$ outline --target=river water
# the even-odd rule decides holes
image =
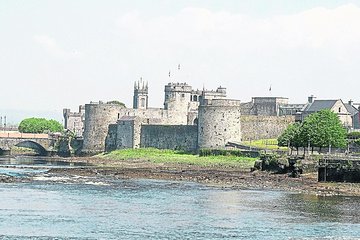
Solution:
[[[139,179],[133,180],[107,180],[92,178],[71,177],[82,181],[71,181],[47,174],[48,169],[54,167],[74,167],[61,162],[48,161],[44,159],[19,159],[0,159],[0,174],[34,177],[32,182],[8,183],[0,183],[0,239],[360,239],[360,197],[323,197],[278,191],[250,190],[234,190],[211,187],[195,183]]]

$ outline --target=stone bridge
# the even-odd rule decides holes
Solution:
[[[0,155],[6,154],[10,153],[11,148],[15,146],[20,147],[30,148],[35,150],[38,154],[43,155],[47,155],[48,152],[52,151],[57,141],[57,139],[47,134],[30,134],[14,132],[0,132]]]

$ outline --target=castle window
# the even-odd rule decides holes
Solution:
[[[338,112],[340,113],[341,112],[341,108],[340,106]]]
[[[181,97],[184,98],[185,96],[185,94],[181,94]]]
[[[190,101],[193,101],[193,96],[191,94],[190,98]]]
[[[141,107],[145,107],[145,99],[143,98],[141,98],[140,103],[141,103]]]
[[[194,94],[193,101],[198,101],[196,94],[195,96]]]
[[[118,113],[118,118],[117,116],[118,120],[120,117],[120,113]]]

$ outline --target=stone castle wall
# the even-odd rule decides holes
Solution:
[[[85,104],[85,124],[83,150],[84,153],[93,153],[105,151],[105,142],[108,132],[109,124],[115,124],[121,112],[124,111],[124,107],[120,105],[112,104],[95,103]]]
[[[240,118],[241,112],[240,105],[240,101],[236,100],[220,99],[215,99],[213,100],[204,100],[199,107],[198,118],[198,144],[199,148],[224,148],[227,142],[231,141],[236,142],[241,142],[241,125]]]
[[[295,116],[264,116],[242,115],[241,118],[241,124],[242,140],[250,140],[276,138],[285,130],[288,125],[295,122]]]
[[[108,132],[105,141],[105,151],[107,152],[112,151],[117,149],[117,124],[110,124],[108,128]]]
[[[144,148],[147,147],[152,147],[162,149],[169,149],[191,151],[195,151],[197,148],[197,136],[198,132],[197,130],[197,126],[183,125],[170,125],[172,126],[164,125],[142,125],[141,130],[141,134],[140,147]]]
[[[64,123],[64,129],[70,130],[72,132],[78,137],[82,137],[83,136],[84,126],[84,119],[85,111],[84,106],[79,106],[79,111],[77,112],[71,112],[71,110],[69,109],[63,109]]]
[[[137,108],[126,108],[117,104],[91,103],[85,105],[84,140],[83,153],[93,153],[124,148],[155,147],[160,148],[183,149],[191,150],[195,148],[224,148],[228,142],[238,142],[242,140],[266,138],[275,138],[279,136],[289,123],[295,122],[293,117],[279,117],[279,106],[287,103],[287,98],[271,97],[254,97],[251,102],[242,104],[237,100],[226,99],[226,89],[220,87],[215,91],[199,90],[195,91],[185,83],[169,83],[165,88],[164,108],[147,108],[147,86],[143,85],[141,97],[146,97],[146,104],[140,107],[136,104]],[[134,96],[139,97],[139,83],[135,88]]]
[[[118,105],[108,104],[86,104],[86,114],[83,152],[88,153],[93,153],[124,148],[138,148],[141,146],[156,147],[161,148],[167,146],[173,149],[177,148],[192,149],[196,140],[199,148],[223,148],[228,141],[239,142],[242,140],[272,138],[277,138],[289,124],[295,121],[294,116],[267,116],[241,115],[241,111],[240,102],[236,100],[218,99],[213,100],[206,100],[204,104],[199,107],[198,120],[198,126],[194,125],[187,125],[189,116],[177,116],[176,112],[160,109],[130,109],[124,108]],[[189,127],[190,130],[189,135],[185,135],[179,130],[181,127],[175,125],[183,125],[184,128]],[[198,131],[198,135],[194,135],[194,128]],[[179,134],[178,138],[170,134]],[[159,130],[158,135],[153,131]],[[151,136],[155,140],[150,140]],[[195,117],[194,113],[191,118]],[[155,125],[159,126],[157,129]],[[189,136],[193,137],[191,140]]]

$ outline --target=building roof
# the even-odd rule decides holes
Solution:
[[[315,100],[314,102],[307,105],[304,110],[306,112],[316,112],[320,111],[324,109],[331,109],[335,104],[338,100]]]
[[[348,103],[344,103],[345,106],[348,112],[351,113],[352,116],[356,114],[357,112],[358,114],[358,110],[352,105]]]

